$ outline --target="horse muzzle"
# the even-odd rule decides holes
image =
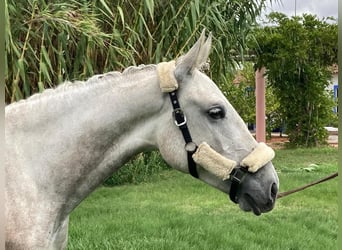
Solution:
[[[259,215],[262,213],[267,212],[273,209],[278,191],[279,181],[276,173],[271,161],[274,156],[274,151],[264,143],[259,143],[257,147],[238,164],[234,161],[226,158],[214,150],[207,143],[202,143],[194,154],[193,158],[195,162],[217,177],[230,184],[230,189],[229,196],[232,201],[239,204],[241,209],[245,211],[253,211],[255,215]]]
[[[255,173],[246,173],[243,180],[239,186],[236,192],[236,203],[238,203],[241,209],[245,211],[251,211],[257,216],[270,211],[274,208],[278,191],[279,181],[277,176],[274,170],[272,163],[269,163],[257,172]]]

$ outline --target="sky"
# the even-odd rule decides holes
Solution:
[[[295,12],[299,17],[304,13],[308,13],[317,15],[321,19],[325,17],[333,16],[334,18],[338,18],[338,0],[280,0],[276,0],[271,4],[267,0],[267,5],[265,13],[269,13],[273,11],[276,11],[284,13],[289,16],[295,16]]]

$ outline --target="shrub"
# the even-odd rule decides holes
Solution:
[[[161,156],[159,152],[154,151],[152,152],[142,153],[136,156],[122,167],[104,182],[104,186],[112,186],[126,184],[130,183],[135,184],[146,182],[151,180],[158,174],[164,170],[171,169],[164,161]]]

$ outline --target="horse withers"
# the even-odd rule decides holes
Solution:
[[[257,215],[273,209],[279,184],[278,177],[269,157],[263,160],[254,171],[237,171],[241,169],[248,169],[248,165],[242,168],[244,159],[256,159],[264,153],[258,151],[259,145],[252,136],[240,117],[212,80],[199,70],[207,59],[211,45],[211,36],[206,39],[203,32],[201,37],[187,53],[170,64],[164,65],[164,70],[158,70],[159,65],[151,65],[127,68],[123,73],[113,72],[94,76],[84,82],[65,83],[53,90],[48,90],[24,100],[7,106],[5,111],[6,161],[6,188],[5,192],[6,224],[6,249],[65,249],[67,244],[68,218],[73,209],[107,178],[117,170],[134,155],[147,150],[159,150],[165,161],[171,166],[183,172],[192,174],[204,182],[230,195],[235,183],[234,194],[231,198],[245,211],[252,211]],[[197,164],[193,161],[206,147],[209,155],[215,155],[209,164]],[[223,177],[214,169],[213,164],[222,172],[228,169]],[[215,160],[216,154],[223,158],[222,165]],[[175,93],[176,100],[171,98],[171,93]],[[205,153],[201,156],[206,161]]]

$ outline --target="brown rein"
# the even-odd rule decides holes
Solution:
[[[284,192],[278,194],[277,197],[278,199],[286,196],[299,191],[303,190],[307,188],[315,185],[326,181],[334,178],[338,176],[338,172],[336,172],[332,174],[323,178],[308,184],[301,187],[297,188]]]

